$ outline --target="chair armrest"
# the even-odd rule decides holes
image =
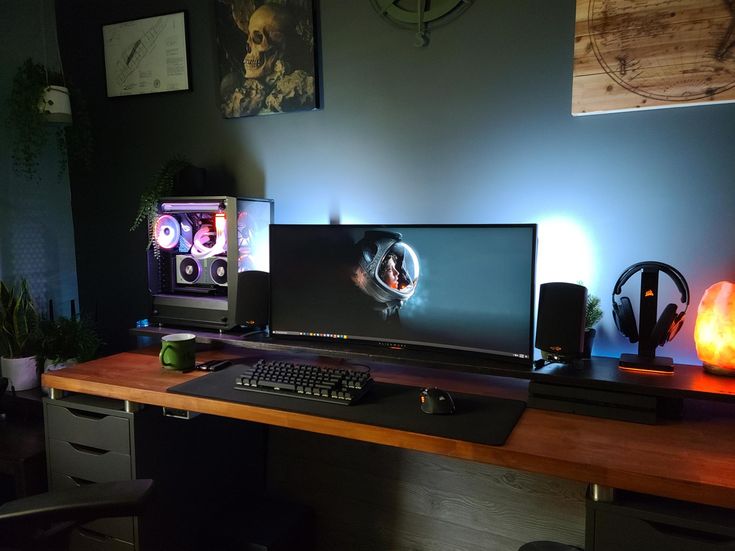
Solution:
[[[153,481],[149,479],[91,484],[72,489],[55,491],[13,500],[0,506],[0,530],[7,525],[73,521],[77,523],[99,518],[133,515],[139,513],[150,494],[153,486]]]

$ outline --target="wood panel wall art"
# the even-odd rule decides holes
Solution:
[[[730,102],[735,101],[735,0],[577,0],[574,54],[572,115],[582,115],[650,108],[675,107]]]

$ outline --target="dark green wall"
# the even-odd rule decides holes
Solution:
[[[345,223],[446,223],[539,222],[539,280],[584,280],[606,309],[594,353],[612,356],[636,349],[613,328],[609,295],[618,276],[630,263],[656,259],[677,266],[688,278],[694,302],[682,333],[664,351],[681,362],[696,362],[692,335],[697,301],[710,283],[733,277],[735,258],[732,233],[735,115],[734,105],[715,105],[573,118],[570,114],[575,6],[574,0],[510,0],[476,1],[463,16],[434,32],[428,48],[413,47],[413,32],[395,29],[377,16],[367,1],[325,0],[321,1],[323,110],[225,121],[218,112],[214,3],[206,1],[57,0],[58,22],[67,69],[83,84],[92,108],[98,148],[95,176],[72,184],[81,303],[99,311],[107,341],[121,348],[125,330],[147,313],[148,297],[145,275],[145,232],[128,233],[140,194],[162,161],[179,152],[209,171],[212,191],[274,198],[277,222],[325,222],[337,211]],[[189,13],[193,92],[109,99],[105,98],[101,24],[183,9]],[[673,285],[663,282],[663,303],[677,300]],[[624,292],[636,295],[635,281]]]

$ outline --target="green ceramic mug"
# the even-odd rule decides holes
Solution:
[[[162,337],[162,344],[159,356],[162,366],[166,369],[184,371],[193,369],[195,365],[195,351],[196,335],[189,333],[179,333],[177,334],[172,334]]]

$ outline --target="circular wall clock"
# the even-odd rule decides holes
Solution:
[[[383,17],[390,22],[402,28],[416,28],[416,36],[415,45],[419,47],[427,45],[428,41],[429,26],[435,26],[440,23],[445,23],[457,16],[472,4],[472,0],[371,0],[374,9]]]
[[[630,92],[648,98],[671,102],[681,102],[705,99],[735,87],[735,2],[731,0],[701,0],[695,3],[684,0],[589,0],[588,21],[592,47],[600,66],[615,82]]]

